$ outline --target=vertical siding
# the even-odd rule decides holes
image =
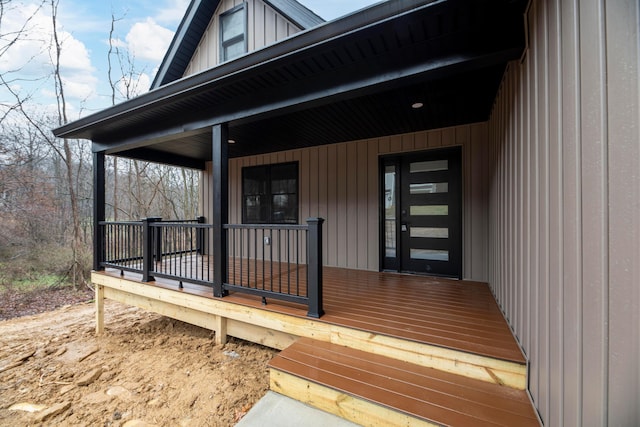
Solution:
[[[640,157],[638,2],[634,0],[533,1],[528,12],[529,48],[522,62],[511,63],[500,89],[489,124],[489,245],[488,276],[493,290],[530,361],[529,390],[546,426],[610,425],[639,425],[640,295]]]
[[[324,230],[324,260],[326,265],[378,271],[379,265],[379,186],[378,165],[379,157],[386,154],[415,151],[446,146],[463,146],[463,185],[464,189],[463,202],[464,278],[476,280],[487,280],[487,181],[487,123],[482,123],[451,128],[357,141],[241,158],[231,160],[229,166],[230,196],[229,217],[232,223],[241,223],[241,169],[246,166],[293,161],[299,161],[300,209],[300,222],[311,216],[318,216],[326,219]],[[210,210],[210,163],[208,163],[201,195],[206,211]]]
[[[260,0],[222,0],[199,44],[185,72],[185,76],[191,75],[200,72],[218,65],[220,56],[219,45],[219,15],[244,2],[247,4],[247,24],[248,32],[247,39],[248,51],[251,52],[284,39],[300,31],[298,27],[278,14],[275,10]]]

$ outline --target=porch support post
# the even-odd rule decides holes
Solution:
[[[94,152],[93,155],[93,244],[93,271],[105,270],[101,264],[105,251],[105,238],[103,228],[99,223],[105,220],[105,206],[106,202],[105,193],[105,152]]]
[[[227,234],[222,226],[228,223],[228,124],[224,123],[213,126],[212,131],[212,173],[213,187],[212,208],[213,216],[212,220],[213,230],[213,252],[214,264],[213,268],[214,284],[213,292],[215,297],[223,297],[226,293],[223,289],[223,285],[227,280],[227,265],[228,261],[227,246]]]
[[[308,218],[307,223],[309,228],[307,240],[308,250],[308,265],[307,272],[308,296],[309,300],[308,317],[319,318],[324,314],[323,307],[323,283],[322,268],[323,264],[322,255],[322,225],[325,219],[319,218]]]

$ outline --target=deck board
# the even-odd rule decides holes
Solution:
[[[295,344],[281,352],[270,364],[270,368],[397,410],[433,422],[449,425],[539,425],[526,392],[471,379],[393,359],[301,337]],[[279,388],[286,392],[287,384],[278,384]]]
[[[318,321],[467,352],[522,364],[527,363],[486,283],[472,282],[412,275],[354,270],[341,268],[325,267],[323,271],[325,315]],[[269,299],[267,305],[263,306],[259,297],[234,292],[223,299],[226,301],[299,317],[306,317],[307,308],[299,304],[283,302]],[[185,283],[182,290],[177,289],[176,281],[158,279],[150,284],[213,298],[211,288]],[[256,278],[260,284],[262,269],[258,268]],[[115,270],[108,274],[118,274]]]

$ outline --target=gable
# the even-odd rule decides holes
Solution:
[[[244,4],[247,10],[247,52],[253,51],[286,38],[296,33],[324,22],[321,18],[295,0],[192,0],[157,73],[150,89],[154,89],[186,76],[214,67],[220,63],[219,44],[219,16],[227,11]]]

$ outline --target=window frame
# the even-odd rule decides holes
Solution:
[[[220,62],[222,63],[236,58],[247,53],[248,49],[248,20],[247,5],[245,1],[243,3],[224,12],[219,15],[219,36]],[[224,40],[223,35],[223,20],[236,13],[242,13],[243,31],[240,35],[235,36],[228,40]],[[243,40],[244,50],[242,54],[228,59],[225,55],[225,48],[238,42]]]
[[[300,186],[299,161],[293,161],[291,162],[285,162],[242,167],[241,176],[241,216],[242,224],[272,224],[295,225],[299,224],[300,212]],[[272,186],[272,168],[286,165],[291,165],[295,166],[295,194],[296,198],[295,217],[294,221],[280,220],[275,220],[273,216],[273,202],[274,196],[282,193],[273,193]],[[268,215],[269,217],[262,221],[247,221],[247,211],[246,200],[250,195],[246,193],[246,175],[250,170],[263,169],[267,184],[265,196],[269,204]],[[294,193],[285,193],[289,195]]]

